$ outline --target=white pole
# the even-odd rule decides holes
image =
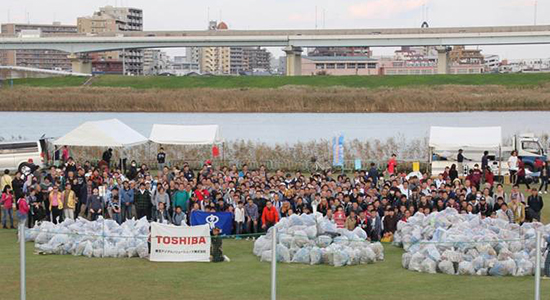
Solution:
[[[541,231],[537,231],[536,234],[536,259],[535,280],[535,300],[540,300],[540,288],[541,266],[541,243],[542,235]]]
[[[271,226],[272,232],[272,254],[271,285],[271,300],[276,300],[276,255],[277,235],[277,230],[275,226],[273,226],[272,228]]]
[[[20,287],[21,289],[20,294],[20,298],[21,300],[25,300],[26,298],[26,288],[25,261],[25,232],[24,234],[25,228],[25,222],[23,222],[19,224],[19,231],[20,237],[19,235],[20,243]]]

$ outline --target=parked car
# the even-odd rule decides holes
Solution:
[[[25,174],[34,172],[36,168],[40,168],[44,167],[47,160],[47,143],[45,139],[42,139],[38,141],[22,141],[4,142],[0,143],[0,170],[4,170],[7,169],[13,172],[19,171]]]

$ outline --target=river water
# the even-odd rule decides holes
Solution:
[[[87,121],[117,118],[148,138],[153,124],[218,124],[224,139],[228,141],[239,139],[258,141],[270,144],[327,139],[340,133],[344,134],[346,139],[384,139],[401,135],[408,139],[424,138],[428,136],[430,126],[454,126],[467,127],[490,126],[502,126],[504,137],[523,132],[531,132],[537,134],[550,133],[550,112],[475,112],[453,113],[363,113],[341,114],[285,113],[271,114],[267,113],[88,113],[28,112],[0,112],[0,137],[7,139],[19,138],[31,140],[36,139],[44,134],[49,137],[59,137],[73,129],[83,122]]]

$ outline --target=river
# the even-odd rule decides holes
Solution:
[[[275,114],[265,113],[252,114],[246,113],[72,113],[50,112],[0,112],[0,137],[8,140],[21,138],[28,140],[36,139],[43,135],[50,137],[62,136],[83,122],[87,121],[117,118],[148,138],[153,124],[219,124],[224,140],[229,141],[239,139],[261,141],[269,144],[282,143],[291,143],[321,139],[327,139],[340,133],[344,134],[346,139],[384,139],[401,135],[408,139],[424,138],[428,136],[430,126],[454,126],[467,127],[490,126],[503,126],[503,136],[507,137],[516,133],[527,132],[538,134],[550,132],[550,112],[474,112],[452,113],[361,113],[345,114],[279,113]]]

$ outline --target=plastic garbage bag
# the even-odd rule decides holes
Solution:
[[[266,250],[261,253],[261,257],[260,261],[265,262],[271,262],[272,258],[272,251],[270,250]]]
[[[425,259],[425,256],[418,252],[412,255],[409,265],[409,270],[414,271],[421,272],[422,270],[422,264]]]
[[[304,225],[303,221],[301,217],[295,214],[292,214],[288,219],[288,223],[290,227],[300,225]]]
[[[332,238],[330,236],[324,235],[320,235],[322,236],[317,237],[317,246],[321,248],[325,248],[329,246],[332,242]]]
[[[436,267],[437,265],[435,261],[429,258],[426,258],[422,263],[422,272],[433,274],[437,273],[436,272]]]
[[[455,272],[454,266],[452,262],[447,260],[442,260],[444,261],[439,262],[438,267],[441,272],[442,273],[450,275],[453,275],[457,274]]]
[[[459,263],[458,272],[458,274],[463,275],[475,275],[475,270],[471,262],[465,261],[463,261]]]
[[[407,252],[402,255],[402,267],[406,269],[408,269],[412,256],[410,253]]]
[[[424,253],[426,256],[434,261],[438,261],[441,259],[441,255],[434,244],[428,244],[424,249]]]
[[[321,249],[317,247],[313,247],[310,252],[310,264],[312,265],[321,264],[323,261],[323,253]]]
[[[139,257],[141,258],[145,258],[149,256],[149,254],[148,245],[145,243],[140,243],[136,249],[136,251]]]
[[[276,248],[277,263],[278,262],[286,263],[290,263],[291,259],[290,257],[290,253],[289,249],[285,246],[281,244],[278,244]]]
[[[82,255],[86,256],[90,258],[93,256],[93,250],[92,243],[90,241],[86,241],[86,244],[84,249]]]
[[[530,260],[522,259],[516,262],[517,267],[516,272],[512,275],[517,276],[528,276],[533,275],[535,270],[535,266]]]
[[[279,243],[283,245],[287,248],[290,248],[291,246],[292,241],[293,237],[291,235],[287,234],[281,234],[279,237]]]
[[[316,226],[308,226],[304,231],[309,239],[315,239],[315,238],[317,235],[317,230]]]
[[[367,235],[365,231],[361,228],[359,227],[357,227],[351,232],[360,239],[362,240],[366,240],[367,239]]]
[[[508,259],[504,261],[499,261],[490,269],[489,270],[489,275],[494,276],[504,276],[513,275],[516,271],[516,266],[515,262],[511,259]]]
[[[347,251],[336,251],[334,254],[334,266],[337,267],[341,267],[346,265],[350,259],[349,255]]]
[[[254,245],[253,252],[256,256],[260,256],[266,250],[271,249],[271,245],[272,241],[271,240],[267,240],[266,236],[261,236],[255,241]]]
[[[370,245],[371,249],[373,250],[376,255],[376,260],[379,261],[383,261],[384,259],[384,249],[381,243],[379,242],[375,242]]]
[[[335,238],[334,237],[333,242],[336,244],[345,246],[349,245],[349,239],[345,236],[339,236]]]
[[[334,257],[333,255],[334,253],[332,248],[323,248],[321,249],[322,253],[322,260],[323,264],[332,265],[334,265]]]
[[[295,232],[292,243],[298,247],[302,247],[308,244],[309,240],[308,236],[306,232],[302,230]]]
[[[306,248],[301,248],[301,249],[297,251],[292,260],[292,263],[298,263],[309,264],[310,262],[310,254],[308,249]]]
[[[310,226],[314,226],[316,225],[316,221],[314,215],[310,214],[302,214],[300,217],[301,220],[303,225]]]

